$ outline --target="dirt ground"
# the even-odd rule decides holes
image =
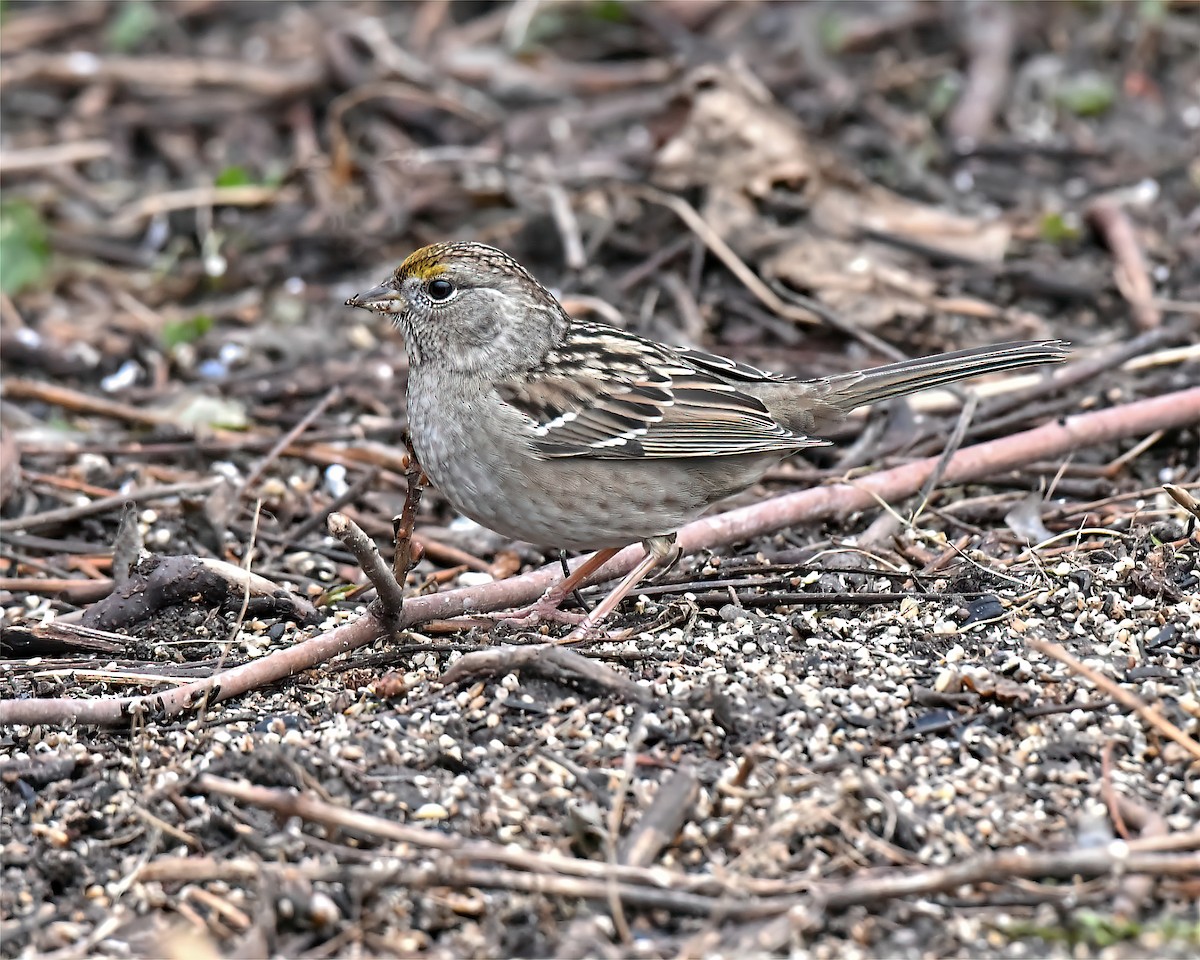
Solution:
[[[965,957],[1196,956],[1200,930],[1200,6],[1163,0],[1111,4],[658,2],[172,3],[88,2],[0,7],[0,365],[0,843],[0,953],[5,957]],[[502,246],[556,292],[570,312],[806,378],[1008,339],[1068,339],[1069,362],[864,411],[823,446],[786,461],[689,542],[700,546],[620,609],[609,638],[571,650],[531,647],[560,628],[530,634],[459,615],[539,593],[538,570],[558,557],[467,523],[427,489],[414,520],[422,557],[405,578],[404,630],[392,630],[354,551],[325,528],[333,510],[352,518],[387,552],[412,479],[404,453],[406,359],[399,333],[341,305],[422,244],[453,237]]]

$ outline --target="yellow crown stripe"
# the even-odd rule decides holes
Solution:
[[[397,272],[398,276],[414,276],[426,280],[446,272],[447,268],[439,245],[433,245],[418,250],[409,256],[400,266]]]

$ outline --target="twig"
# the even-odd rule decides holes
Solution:
[[[0,396],[11,399],[23,399],[39,401],[68,410],[74,413],[99,415],[124,422],[148,426],[160,426],[179,427],[178,421],[174,417],[135,406],[94,396],[68,388],[38,381],[9,377],[0,386]]]
[[[937,465],[924,483],[918,495],[919,499],[918,506],[913,512],[910,522],[914,524],[926,507],[933,490],[940,484],[946,468],[961,445],[978,407],[978,396],[973,393],[968,393],[967,399],[962,408],[943,452],[938,459]]]
[[[373,540],[352,520],[343,513],[330,513],[327,523],[330,534],[342,542],[354,555],[364,573],[375,588],[378,596],[384,622],[393,622],[401,620],[404,601],[403,589],[382,557]]]
[[[620,188],[628,190],[635,195],[670,209],[689,227],[751,293],[772,311],[793,321],[808,324],[817,324],[821,322],[821,318],[804,308],[785,302],[747,265],[690,204],[679,197],[648,186],[621,183]]]
[[[586,687],[631,703],[647,704],[655,699],[649,690],[618,674],[610,668],[566,647],[548,643],[520,646],[511,645],[472,652],[463,655],[439,679],[443,685],[462,685],[480,678],[525,670],[557,682]]]
[[[62,524],[123,507],[128,501],[137,504],[179,496],[191,496],[209,492],[225,481],[220,477],[211,477],[204,480],[146,488],[127,493],[101,498],[78,506],[58,508],[42,512],[0,521],[0,532],[25,531]]]
[[[785,301],[811,312],[830,328],[860,342],[880,355],[894,361],[908,360],[908,354],[857,324],[845,320],[838,313],[816,299],[804,295],[787,287],[781,280],[774,279],[769,282],[770,289]],[[943,390],[939,392],[945,396],[949,391]]]
[[[17,150],[0,151],[0,176],[32,172],[41,172],[50,167],[72,165],[109,157],[113,150],[113,144],[105,140],[85,140]]]
[[[151,711],[169,717],[191,707],[209,686],[218,686],[213,703],[278,680],[375,641],[391,631],[377,616],[367,615],[351,624],[174,691],[143,697],[91,699],[56,698],[0,701],[0,724],[65,723],[109,724],[126,723],[130,714]],[[1200,420],[1200,391],[1197,387],[1069,418],[1011,436],[962,449],[944,471],[947,484],[984,478],[1032,461],[1060,457],[1070,451],[1152,431],[1189,426]],[[879,497],[892,502],[913,495],[936,466],[936,459],[924,459],[846,483],[808,489],[693,522],[680,531],[678,542],[687,553],[750,539],[786,527],[798,526],[871,508]],[[557,563],[537,571],[485,585],[406,599],[401,622],[406,626],[463,615],[510,608],[537,599],[560,575]],[[643,557],[640,545],[622,551],[602,569],[611,577],[625,574]]]
[[[1139,837],[1147,839],[1166,838],[1170,833],[1165,818],[1157,812],[1128,797],[1115,796],[1115,812],[1118,819],[1128,822],[1138,831]],[[1122,878],[1119,891],[1114,900],[1114,913],[1118,916],[1131,919],[1136,917],[1142,906],[1152,893],[1156,877],[1149,875],[1135,875]]]
[[[276,63],[261,65],[235,60],[140,56],[122,56],[100,57],[88,54],[89,59],[83,61],[75,52],[59,54],[31,53],[25,56],[8,58],[0,69],[0,88],[13,84],[46,82],[75,87],[97,84],[138,84],[148,86],[158,96],[179,95],[192,96],[198,87],[227,87],[245,90],[267,97],[284,98],[312,90],[326,78],[326,65],[318,59],[302,58],[287,66]]]
[[[371,488],[378,478],[381,471],[379,467],[372,466],[367,469],[355,482],[347,487],[344,491],[323,507],[316,509],[313,513],[287,532],[285,540],[292,543],[298,543],[310,533],[326,523],[326,519],[330,513],[340,510],[347,505],[354,502],[367,490]]]
[[[1101,795],[1108,809],[1116,834],[1124,840],[1130,840],[1129,833],[1124,821],[1120,808],[1119,801],[1112,778],[1112,753],[1116,742],[1110,739],[1105,743],[1101,756]]]
[[[1155,706],[1148,704],[1135,694],[1080,661],[1058,644],[1042,638],[1030,636],[1025,641],[1032,647],[1042,653],[1065,664],[1068,668],[1086,679],[1107,695],[1134,712],[1148,724],[1168,738],[1176,742],[1195,758],[1200,760],[1200,744],[1170,721]]]
[[[659,788],[654,798],[636,826],[630,833],[622,847],[620,862],[637,866],[648,866],[656,861],[660,853],[675,840],[683,826],[692,816],[700,796],[700,782],[694,770],[688,766],[680,766]]]
[[[1096,231],[1103,237],[1115,261],[1114,278],[1118,289],[1131,306],[1137,329],[1145,331],[1157,328],[1161,323],[1161,312],[1156,303],[1148,266],[1132,223],[1124,209],[1111,197],[1101,197],[1090,204],[1087,210],[1087,217]]]
[[[645,710],[639,710],[636,719],[631,722],[621,769],[621,777],[612,797],[604,840],[606,860],[610,868],[618,866],[617,839],[620,834],[628,792],[634,779],[638,755],[646,736]],[[633,945],[633,936],[624,909],[615,873],[609,871],[607,887],[607,903],[619,941],[628,949]]]
[[[857,877],[846,884],[828,885],[834,889],[818,887],[814,892],[827,907],[838,909],[884,901],[901,897],[925,895],[952,890],[959,886],[998,882],[1008,879],[1070,878],[1103,876],[1119,872],[1186,876],[1200,870],[1200,855],[1128,854],[1132,844],[1117,842],[1107,846],[1035,853],[1008,851],[984,854],[951,866],[910,871],[892,871],[876,877]]]
[[[156,215],[177,211],[220,206],[262,206],[271,204],[291,196],[291,188],[259,185],[243,185],[239,186],[202,186],[155,194],[133,202],[117,213],[113,220],[113,226],[119,229],[134,226],[143,220]]]
[[[424,550],[422,544],[414,540],[415,525],[424,488],[429,483],[420,466],[410,437],[405,435],[405,443],[409,457],[409,463],[405,472],[407,487],[405,502],[400,515],[393,519],[394,549],[392,570],[394,578],[398,583],[403,584],[408,574],[420,560]]]
[[[548,200],[552,217],[560,237],[565,265],[571,270],[580,271],[586,266],[587,262],[580,226],[567,191],[556,178],[548,158],[540,157],[535,169]]]
[[[306,415],[278,440],[249,473],[239,489],[239,496],[244,495],[259,479],[268,466],[296,441],[327,408],[341,396],[341,388],[335,385],[324,396]]]
[[[128,637],[125,635],[65,622],[61,616],[44,622],[28,624],[19,623],[7,626],[2,633],[4,642],[11,646],[38,644],[40,649],[56,645],[74,652],[83,650],[113,655],[128,648]],[[106,581],[111,591],[112,582]]]
[[[1121,365],[1121,369],[1127,371],[1138,371],[1162,366],[1195,362],[1200,361],[1200,341],[1192,344],[1176,347],[1171,347],[1135,357]]]
[[[472,840],[339,807],[306,794],[239,783],[205,773],[194,781],[195,788],[274,811],[281,818],[293,817],[442,854],[443,859],[376,856],[369,868],[373,883],[395,882],[418,889],[434,885],[520,890],[604,901],[614,892],[626,906],[665,909],[675,913],[731,918],[764,918],[815,904],[832,910],[948,891],[960,886],[1025,879],[1111,876],[1116,873],[1186,876],[1200,870],[1200,855],[1155,853],[1154,842],[1175,841],[1175,849],[1194,850],[1200,839],[1198,832],[1104,846],[1032,853],[1014,850],[980,855],[945,867],[885,871],[865,870],[842,882],[814,881],[809,878],[780,880],[734,879],[575,858],[552,853],[533,853],[490,841]],[[260,861],[218,859],[211,857],[164,857],[140,867],[136,879],[141,882],[194,883],[212,880],[253,881],[273,866]],[[317,879],[343,879],[356,868],[338,863],[287,868]]]
[[[64,599],[76,604],[92,603],[111,593],[115,583],[111,578],[95,579],[44,578],[24,577],[0,577],[0,591],[38,595],[62,594]]]
[[[958,150],[969,150],[990,131],[996,112],[1007,96],[1015,37],[1015,14],[1009,4],[997,2],[976,2],[962,5],[958,10],[964,23],[964,45],[970,58],[964,90],[947,118],[947,129]]]
[[[161,674],[71,666],[73,667],[42,670],[28,674],[31,679],[42,679],[70,677],[78,681],[99,681],[108,683],[149,686],[158,684],[179,685],[190,683],[192,678]]]

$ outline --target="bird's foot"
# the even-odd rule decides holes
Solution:
[[[557,646],[601,642],[618,642],[626,640],[640,632],[640,628],[633,627],[611,630],[606,628],[603,623],[589,623],[582,621],[571,632],[557,639],[551,639],[550,643]]]
[[[561,600],[547,595],[530,605],[514,611],[504,611],[488,615],[490,619],[494,619],[498,624],[513,629],[525,629],[544,623],[555,623],[575,626],[580,624],[585,620],[585,615],[560,609]]]

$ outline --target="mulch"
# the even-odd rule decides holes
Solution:
[[[0,268],[0,842],[0,954],[6,957],[163,956],[1192,956],[1200,946],[1200,347],[1199,11],[1186,3],[1120,5],[655,3],[148,4],[5,4],[0,42]],[[1069,362],[867,412],[683,534],[688,555],[623,606],[606,638],[568,648],[555,625],[523,632],[487,616],[534,600],[560,569],[558,557],[463,521],[420,478],[404,447],[406,360],[400,335],[341,305],[421,244],[457,236],[503,246],[557,293],[571,312],[805,377],[1007,339],[1060,338],[1074,345]]]

